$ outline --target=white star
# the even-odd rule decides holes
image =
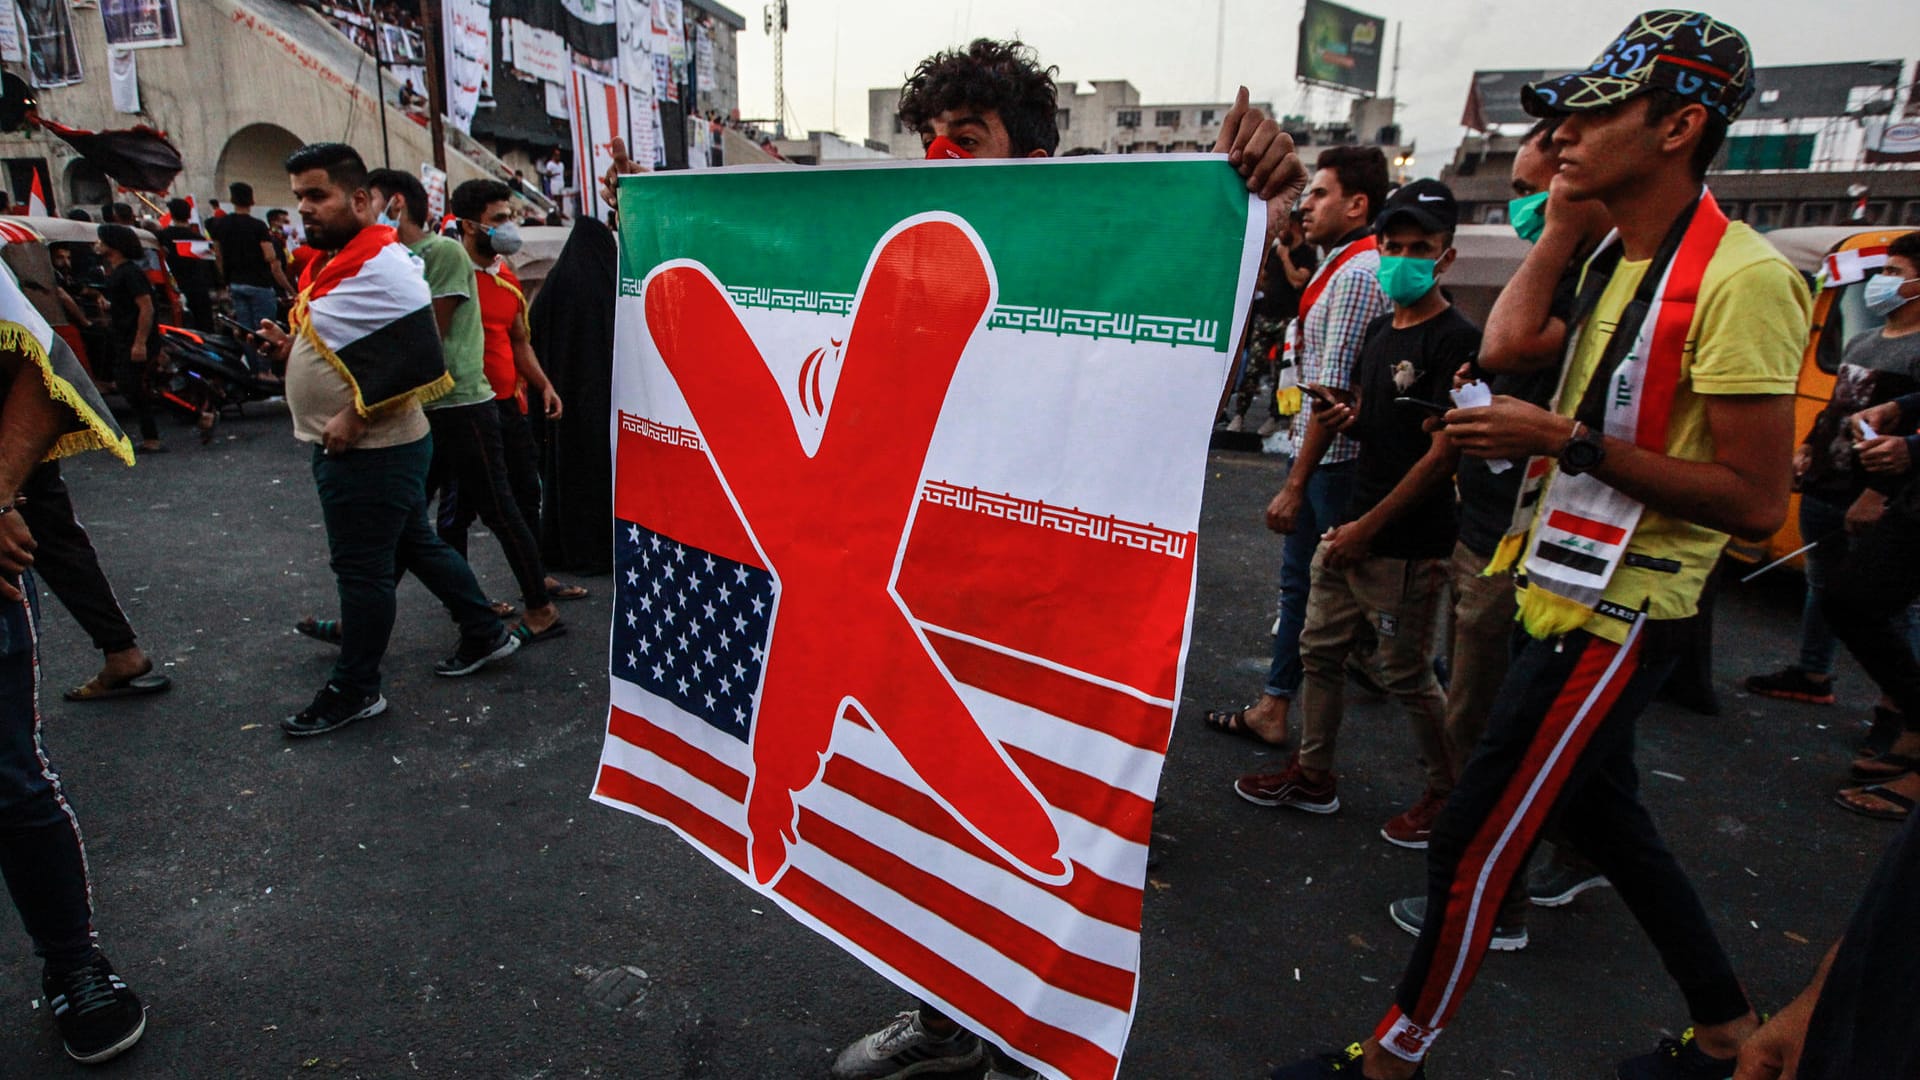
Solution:
[[[662,579],[670,582],[674,580],[676,571],[671,561],[663,561],[663,568],[661,572]]]
[[[686,605],[686,594],[685,590],[677,591],[676,598],[683,607]]]
[[[731,637],[727,632],[722,631],[719,636],[719,641],[723,651],[730,648],[730,643]]]
[[[704,564],[706,571],[710,574],[714,572],[716,565],[714,557],[710,554],[705,557]]]
[[[636,655],[633,651],[626,652],[626,658],[629,668],[637,668],[638,664],[638,659]]]
[[[703,649],[703,656],[707,664],[710,665],[714,663],[716,656],[715,652],[710,647]]]
[[[647,552],[641,551],[643,568],[650,569],[651,567],[651,555]]]
[[[637,525],[629,525],[628,532],[629,542],[636,544],[640,542],[639,530]]]
[[[765,602],[760,596],[755,596],[751,602],[752,609],[755,615],[763,614],[765,609]]]
[[[731,681],[723,676],[719,683],[719,687],[720,691],[723,695],[731,693]]]
[[[641,654],[649,654],[652,642],[647,639],[642,637],[638,639],[638,648]]]
[[[671,604],[664,606],[662,617],[666,623],[671,624],[677,616],[676,610]]]
[[[637,626],[637,616],[633,610],[629,609],[625,614],[627,625],[631,628]]]
[[[700,631],[702,624],[697,618],[690,618],[688,624],[688,632],[697,637]]]
[[[745,675],[745,666],[741,663],[736,661],[733,665],[733,669],[735,678],[744,679]]]
[[[656,596],[660,594],[662,589],[662,583],[656,579],[651,584],[651,593]]]
[[[690,674],[695,680],[699,679],[702,670],[700,665],[696,663],[691,665],[690,666]]]
[[[724,604],[730,601],[731,589],[727,586],[723,584],[718,587],[718,595],[721,603]]]
[[[651,597],[643,596],[640,599],[641,610],[651,613],[652,609],[652,602]]]
[[[654,552],[659,550],[662,542],[660,537],[654,534],[651,538],[651,548]]]
[[[711,693],[704,693],[704,697],[706,708],[710,710],[714,708],[716,701],[715,695]]]
[[[626,574],[627,584],[631,586],[639,584],[639,575],[637,571],[631,568],[627,568]]]
[[[679,649],[683,652],[688,651],[689,647],[687,635],[683,634],[677,638]]]
[[[675,561],[678,563],[685,563],[686,550],[684,545],[675,544]]]
[[[739,584],[746,585],[749,579],[748,571],[743,567],[737,567],[735,570],[736,579]]]
[[[664,670],[663,665],[657,663],[652,665],[651,671],[654,681],[659,682],[664,680]]]
[[[688,580],[688,586],[689,590],[698,590],[700,581],[698,574],[690,574]]]
[[[689,689],[689,684],[688,680],[680,677],[677,681],[678,692],[683,696],[687,694]]]
[[[750,650],[750,655],[754,663],[761,663],[764,658],[764,651],[761,646],[755,645]]]
[[[746,629],[746,619],[742,616],[737,615],[733,617],[733,622],[736,632],[744,633]]]
[[[715,605],[709,601],[703,604],[704,613],[709,622],[715,618],[716,610]]]
[[[744,726],[747,720],[745,710],[740,707],[735,707],[734,711],[737,724]]]

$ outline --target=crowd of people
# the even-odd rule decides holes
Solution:
[[[1232,784],[1247,803],[1319,816],[1341,812],[1337,743],[1350,683],[1361,681],[1405,711],[1413,734],[1406,801],[1379,828],[1386,843],[1424,852],[1424,878],[1385,914],[1415,939],[1398,992],[1368,1038],[1275,1071],[1276,1080],[1416,1078],[1491,949],[1524,949],[1528,912],[1611,885],[1658,949],[1692,1020],[1687,1033],[1619,1066],[1623,1079],[1909,1076],[1920,1057],[1909,974],[1919,960],[1903,903],[1920,872],[1920,663],[1909,609],[1920,589],[1911,554],[1920,538],[1920,233],[1894,241],[1865,301],[1885,325],[1849,343],[1833,400],[1795,450],[1793,400],[1813,303],[1804,279],[1748,226],[1726,218],[1703,183],[1709,163],[1754,91],[1748,42],[1734,27],[1697,12],[1642,14],[1588,71],[1528,84],[1522,103],[1537,120],[1513,162],[1511,222],[1532,248],[1481,328],[1447,299],[1459,208],[1438,180],[1394,185],[1378,148],[1331,147],[1306,169],[1284,132],[1240,95],[1215,145],[1268,207],[1268,259],[1248,349],[1277,359],[1279,381],[1299,390],[1292,463],[1264,518],[1281,542],[1272,662],[1253,704],[1206,713],[1206,728],[1289,756]],[[612,233],[582,220],[560,261],[566,317],[541,319],[503,259],[520,245],[510,185],[476,179],[449,194],[455,234],[442,235],[413,174],[369,167],[346,145],[321,142],[287,158],[306,254],[235,184],[230,209],[209,225],[214,265],[178,263],[201,238],[183,201],[162,229],[172,273],[153,265],[117,205],[92,250],[60,253],[62,304],[87,329],[104,319],[111,364],[150,453],[161,445],[140,385],[159,311],[207,319],[223,284],[254,364],[281,377],[294,435],[309,451],[340,609],[300,619],[298,631],[339,651],[312,703],[281,723],[287,737],[315,737],[386,711],[381,665],[397,615],[396,582],[411,570],[459,628],[438,676],[465,677],[567,631],[555,602],[587,595],[548,573],[546,532],[608,531],[607,509],[555,506],[582,477],[536,450],[533,429],[606,392],[604,369],[571,378],[553,368],[582,341],[611,358]],[[1835,641],[1846,646],[1884,694],[1839,805],[1904,825],[1845,931],[1798,1000],[1763,1023],[1693,887],[1637,796],[1635,725],[1688,650],[1702,595],[1730,537],[1767,538],[1783,523],[1794,487],[1810,552],[1801,656],[1791,668],[1747,681],[1753,693],[1830,704]],[[0,868],[45,967],[46,995],[70,1056],[94,1064],[126,1051],[144,1032],[146,1009],[97,947],[76,819],[40,746],[30,567],[81,621],[106,663],[74,700],[165,690],[107,586],[52,459],[87,448],[133,454],[76,353],[2,280],[0,287]],[[899,114],[937,157],[1019,158],[1059,151],[1052,74],[1021,44],[983,40],[927,59],[908,79]],[[924,1002],[844,1049],[831,1068],[837,1080],[880,1080],[989,1066],[989,1078],[1034,1074]],[[521,604],[490,602],[465,555],[476,518],[502,546]],[[604,410],[597,439],[571,460],[606,459]]]

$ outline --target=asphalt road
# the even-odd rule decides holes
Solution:
[[[587,801],[604,721],[605,578],[585,580],[596,597],[566,606],[570,634],[471,680],[436,680],[429,666],[453,644],[453,629],[422,589],[408,582],[388,666],[389,714],[324,738],[290,743],[274,725],[306,702],[328,672],[328,651],[290,631],[299,614],[333,611],[333,590],[305,455],[278,414],[228,422],[208,449],[169,429],[173,452],[126,470],[96,454],[67,467],[77,501],[146,645],[177,683],[167,696],[113,704],[69,705],[57,693],[89,675],[98,659],[62,608],[47,603],[42,644],[46,738],[86,827],[103,945],[153,1010],[145,1042],[95,1075],[122,1077],[822,1078],[835,1049],[904,1008],[904,996],[714,868],[665,829]],[[1380,841],[1377,827],[1418,794],[1405,723],[1380,704],[1357,704],[1344,741],[1343,812],[1327,819],[1250,807],[1227,787],[1258,755],[1199,726],[1201,708],[1246,700],[1260,685],[1279,549],[1258,518],[1282,471],[1271,459],[1220,453],[1209,464],[1197,619],[1181,717],[1167,765],[1145,924],[1143,989],[1124,1077],[1257,1077],[1279,1062],[1365,1036],[1385,1008],[1411,941],[1385,918],[1387,902],[1418,887],[1422,858]],[[1709,719],[1662,705],[1642,725],[1646,797],[1697,884],[1755,999],[1776,1007],[1802,986],[1893,831],[1827,805],[1870,694],[1856,668],[1842,668],[1842,707],[1790,706],[1738,694],[1737,678],[1792,655],[1798,580],[1779,575],[1724,597],[1717,672],[1723,715]],[[1439,1077],[1595,1077],[1686,1024],[1682,1003],[1619,899],[1604,890],[1532,919],[1533,946],[1493,957],[1431,1063]],[[24,937],[0,964],[0,1076],[78,1076],[58,1051]],[[475,565],[497,596],[512,592],[496,543],[476,534]]]

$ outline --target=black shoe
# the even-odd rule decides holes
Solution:
[[[1616,1073],[1618,1080],[1730,1080],[1736,1063],[1734,1059],[1715,1058],[1702,1051],[1695,1042],[1693,1028],[1687,1028],[1679,1039],[1663,1039],[1654,1052],[1621,1062]]]
[[[463,637],[454,655],[435,664],[435,674],[446,677],[459,677],[472,674],[488,664],[511,655],[520,647],[521,641],[502,627],[491,639],[472,639]]]
[[[96,952],[92,960],[81,966],[57,972],[50,967],[43,974],[43,989],[68,1055],[82,1064],[99,1064],[130,1049],[143,1036],[146,1018],[144,1005],[113,970],[105,956]]]
[[[304,737],[330,732],[357,720],[373,717],[385,711],[388,703],[381,694],[357,695],[344,691],[329,683],[322,688],[308,707],[297,714],[281,721],[282,732],[292,737]]]
[[[1428,903],[1428,898],[1424,896],[1415,896],[1394,901],[1388,908],[1390,919],[1404,931],[1416,937],[1423,931]],[[1513,926],[1502,925],[1496,922],[1493,928],[1489,942],[1489,950],[1507,952],[1524,950],[1529,943],[1529,934],[1525,925]]]
[[[1363,1051],[1360,1044],[1355,1043],[1340,1051],[1330,1052],[1274,1070],[1270,1075],[1270,1080],[1359,1080],[1363,1077],[1362,1066]],[[1413,1075],[1414,1080],[1425,1080],[1424,1064],[1420,1064]]]

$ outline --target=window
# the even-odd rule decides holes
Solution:
[[[1835,205],[1829,202],[1810,202],[1799,205],[1798,224],[1805,226],[1823,226],[1833,224],[1835,219]]]
[[[1507,223],[1507,207],[1501,204],[1491,203],[1479,207],[1478,221],[1482,224],[1499,225]]]
[[[1780,227],[1785,221],[1785,205],[1779,202],[1753,203],[1745,220],[1755,229],[1762,231]]]
[[[1891,223],[1891,205],[1885,201],[1870,201],[1866,207],[1866,212],[1862,223],[1877,225]]]
[[[1904,226],[1920,226],[1920,200],[1911,200],[1906,203],[1900,224]]]
[[[1070,109],[1058,109],[1056,113],[1056,128],[1062,132],[1070,130],[1071,124]]]
[[[1218,124],[1221,119],[1220,109],[1206,109],[1199,112],[1199,126],[1208,127]]]
[[[1856,86],[1849,88],[1846,110],[1847,114],[1872,113],[1883,113],[1889,111],[1894,102],[1895,91],[1893,87],[1884,85],[1876,86]]]
[[[1729,220],[1743,220],[1741,212],[1742,208],[1740,203],[1733,201],[1724,201],[1719,204],[1722,210]]]
[[[1174,148],[1173,144],[1169,143],[1159,143],[1156,148],[1157,152],[1164,154],[1173,152]]]
[[[1116,113],[1116,125],[1121,128],[1136,129],[1141,125],[1141,110],[1121,110]]]
[[[1180,110],[1174,109],[1162,109],[1155,112],[1155,123],[1157,127],[1175,129],[1180,126],[1181,114]]]
[[[1816,138],[1814,134],[1771,134],[1754,136],[1732,136],[1727,139],[1723,167],[1728,170],[1767,170],[1806,169],[1811,166]]]
[[[1120,154],[1131,154],[1135,152],[1135,146],[1131,143],[1116,144],[1113,149],[1113,153]]]

